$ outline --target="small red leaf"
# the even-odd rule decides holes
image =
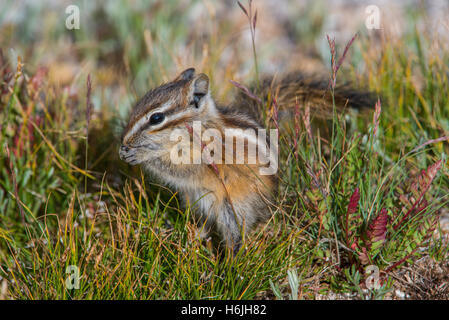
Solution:
[[[365,247],[362,247],[362,253],[359,254],[359,256],[360,262],[364,265],[368,264],[370,260],[366,249]]]
[[[359,187],[358,189],[357,187],[351,196],[348,206],[348,208],[347,213],[350,214],[355,213],[357,210],[358,204],[360,197]]]
[[[368,237],[371,243],[374,242],[380,241],[384,241],[386,238],[388,219],[389,221],[387,211],[384,207],[376,218],[373,219],[368,228]]]

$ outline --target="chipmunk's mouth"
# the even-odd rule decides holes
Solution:
[[[141,162],[138,158],[138,153],[136,148],[132,148],[128,146],[123,145],[120,147],[119,154],[120,159],[132,165],[135,165],[140,163]]]
[[[144,161],[150,155],[151,151],[155,151],[159,149],[160,145],[155,143],[151,143],[137,146],[121,145],[119,151],[119,155],[120,159],[132,165],[136,165]]]

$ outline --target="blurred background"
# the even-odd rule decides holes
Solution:
[[[135,99],[151,87],[169,80],[186,67],[194,66],[210,74],[219,97],[225,98],[230,86],[226,79],[233,79],[244,82],[254,78],[254,65],[249,25],[246,17],[235,0],[217,1],[208,0],[128,1],[116,0],[110,1],[2,0],[0,14],[0,47],[13,63],[20,54],[27,71],[33,73],[40,68],[48,72],[49,80],[52,84],[76,90],[76,83],[84,82],[88,73],[92,73],[94,81],[94,105],[97,110],[105,105],[123,115]],[[381,43],[385,37],[399,39],[414,47],[416,33],[429,34],[432,41],[438,35],[438,45],[447,42],[448,24],[445,18],[449,10],[449,2],[441,0],[427,1],[411,0],[397,1],[351,0],[319,1],[255,0],[252,7],[257,9],[256,44],[260,70],[266,73],[278,73],[299,68],[314,72],[328,72],[330,58],[326,35],[334,36],[340,48],[357,33],[367,41],[356,43],[352,49],[350,65],[359,73],[366,71],[361,47],[369,47],[372,56],[379,59],[381,52]],[[368,29],[365,25],[368,18],[367,7],[375,5],[380,11],[380,29]],[[79,7],[79,29],[68,30],[65,23],[71,12],[65,12],[70,5]]]

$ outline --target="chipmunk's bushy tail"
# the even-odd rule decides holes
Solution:
[[[321,79],[299,72],[294,72],[278,79],[275,77],[266,77],[261,82],[258,96],[264,97],[265,101],[264,105],[252,98],[242,91],[237,95],[233,105],[243,108],[261,123],[263,113],[261,108],[266,108],[267,104],[271,106],[274,98],[279,109],[279,116],[284,117],[291,115],[297,103],[301,109],[309,105],[311,117],[322,119],[328,119],[332,118],[333,112],[333,105],[332,92],[329,84],[329,80]],[[338,112],[343,112],[347,109],[355,109],[360,110],[373,108],[377,99],[377,95],[372,92],[365,90],[358,90],[348,84],[343,85],[337,85],[334,92],[334,99],[336,108]],[[257,86],[253,86],[250,90],[255,93],[258,93]]]

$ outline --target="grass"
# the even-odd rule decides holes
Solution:
[[[221,59],[240,31],[221,15],[216,2],[136,2],[134,7],[126,7],[123,0],[107,6],[80,7],[88,13],[81,29],[71,33],[49,18],[42,29],[36,29],[35,22],[45,14],[40,7],[28,7],[27,21],[19,27],[13,23],[1,23],[0,112],[2,154],[0,164],[0,282],[5,285],[0,297],[18,299],[311,299],[334,293],[354,295],[358,298],[388,298],[400,284],[401,268],[413,265],[422,258],[428,258],[436,265],[448,260],[447,237],[439,227],[438,217],[447,207],[449,184],[447,162],[448,142],[443,138],[449,135],[448,80],[449,51],[442,40],[411,28],[401,39],[385,32],[381,36],[360,31],[338,73],[333,68],[337,81],[352,80],[382,94],[374,116],[336,115],[326,126],[315,128],[306,110],[298,107],[293,119],[280,134],[280,185],[276,211],[271,220],[254,232],[244,245],[246,250],[235,257],[218,258],[209,245],[200,241],[190,218],[190,208],[181,207],[175,192],[160,185],[137,168],[129,167],[117,158],[119,125],[135,98],[186,66],[194,65],[210,75],[216,96],[223,100],[237,90],[226,78],[247,83],[259,77],[255,65],[262,70],[269,54],[268,46],[257,42],[258,29],[268,22],[259,15],[250,47],[256,49],[247,58],[236,49],[229,60]],[[316,37],[326,38],[320,31],[321,11],[309,5],[299,20],[288,21],[298,30],[310,30],[304,44],[316,48]],[[189,31],[183,27],[194,8],[205,7],[201,24],[209,26],[207,35],[194,25]],[[66,283],[68,266],[78,266],[80,276],[79,289],[69,289]],[[369,265],[377,266],[380,278],[379,288],[366,289]],[[278,126],[273,116],[277,104],[267,103],[266,126]],[[47,65],[41,66],[49,49],[54,54]],[[74,62],[63,59],[66,45]],[[331,51],[328,46],[322,55],[326,64]],[[426,16],[410,16],[411,25]],[[337,38],[336,53],[344,51]],[[247,74],[239,72],[241,66],[249,66]],[[245,18],[236,4],[233,9]],[[35,33],[35,40],[30,42],[30,35]],[[92,85],[86,83],[91,73]]]

